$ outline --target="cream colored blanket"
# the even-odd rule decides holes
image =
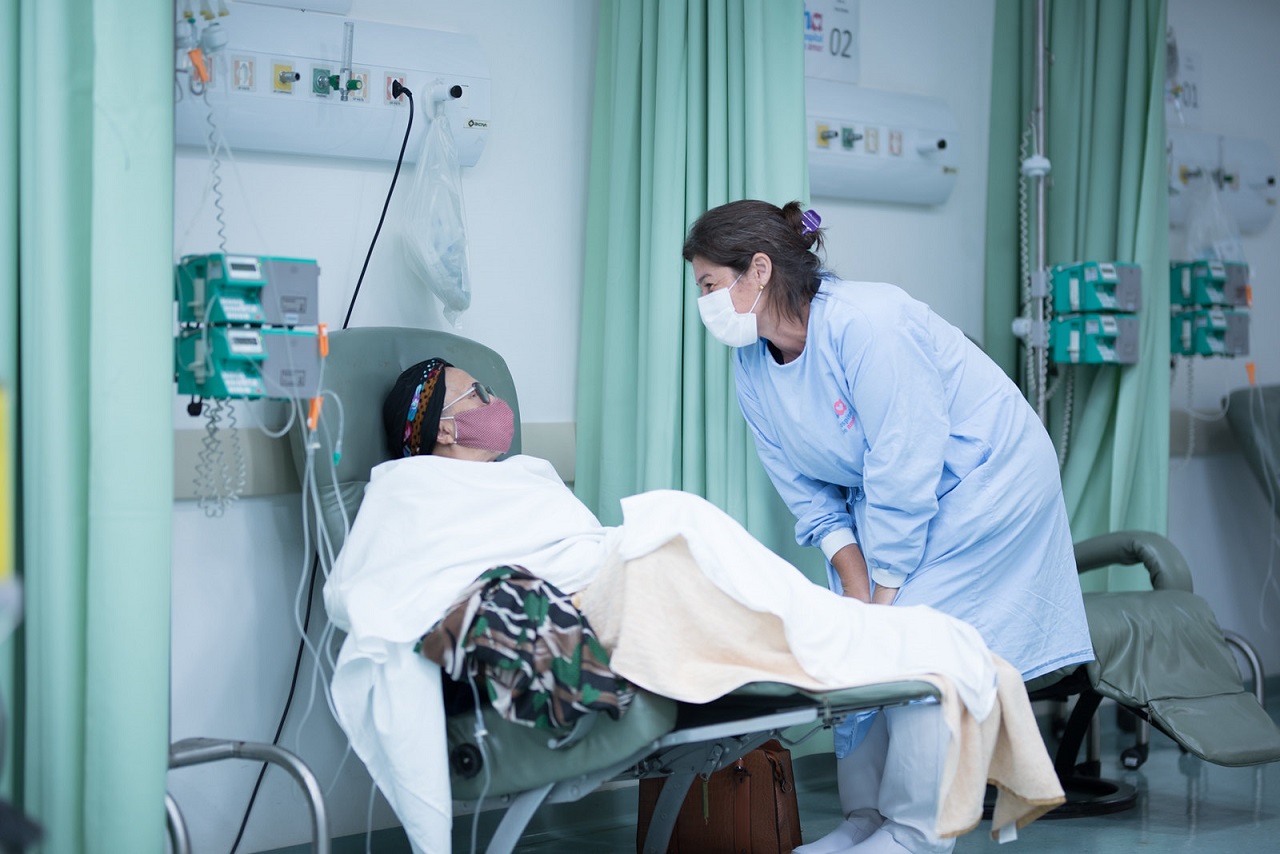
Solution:
[[[987,781],[996,785],[999,793],[993,818],[993,835],[1010,823],[1020,828],[1063,801],[1063,794],[1039,733],[1020,675],[1007,663],[995,657],[995,699],[986,710],[963,702],[955,685],[971,675],[957,653],[969,636],[969,627],[930,609],[865,605],[818,588],[791,569],[794,579],[781,578],[784,588],[796,583],[809,585],[820,598],[805,597],[811,606],[820,601],[823,612],[788,613],[773,600],[768,612],[749,608],[707,576],[682,535],[627,561],[615,554],[577,600],[611,655],[611,665],[622,676],[651,692],[690,702],[708,702],[750,682],[773,681],[818,691],[897,681],[926,681],[936,685],[952,737],[939,798],[938,833],[953,837],[970,831],[980,822]],[[845,655],[843,662],[826,661],[819,675],[793,649],[786,620],[824,620],[832,654]],[[845,654],[860,640],[867,645],[855,657]],[[737,572],[758,572],[761,568],[739,566]],[[885,679],[884,666],[896,672],[894,679]],[[874,638],[865,633],[868,622],[874,629]]]

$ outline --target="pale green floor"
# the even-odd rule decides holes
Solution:
[[[1101,713],[1103,775],[1128,782],[1140,791],[1135,808],[1101,817],[1038,821],[1023,829],[1012,848],[991,841],[989,821],[957,841],[956,852],[1002,851],[1006,854],[1060,852],[1198,851],[1243,854],[1280,850],[1280,763],[1248,768],[1225,768],[1185,755],[1164,735],[1152,733],[1149,759],[1139,770],[1127,771],[1118,764],[1120,751],[1133,743],[1133,735],[1116,729],[1114,709],[1104,708]],[[516,854],[613,854],[635,850],[635,790],[631,788],[594,794],[575,805],[546,805],[523,838]],[[834,760],[829,756],[808,756],[797,759],[798,792],[804,841],[809,842],[825,834],[841,820],[834,782]],[[459,817],[455,825],[454,852],[470,851],[470,817]],[[1273,718],[1280,721],[1280,703],[1273,689],[1266,705]],[[485,850],[487,814],[481,824],[479,851]],[[555,830],[557,817],[571,819],[560,826],[572,826],[569,832]]]

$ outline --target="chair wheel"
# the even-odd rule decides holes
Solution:
[[[1126,749],[1121,754],[1121,761],[1124,768],[1132,770],[1139,768],[1144,764],[1148,757],[1148,745],[1137,745]]]
[[[464,779],[468,779],[478,774],[484,764],[481,752],[474,744],[464,743],[452,750],[449,757],[450,766],[455,774]]]

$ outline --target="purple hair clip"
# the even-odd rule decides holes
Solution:
[[[802,221],[803,223],[802,234],[808,234],[812,232],[817,231],[821,223],[821,217],[816,211],[809,209],[802,214]]]

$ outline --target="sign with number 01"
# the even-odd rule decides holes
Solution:
[[[859,0],[805,0],[804,6],[805,72],[806,76],[855,84],[859,82],[858,38]]]

